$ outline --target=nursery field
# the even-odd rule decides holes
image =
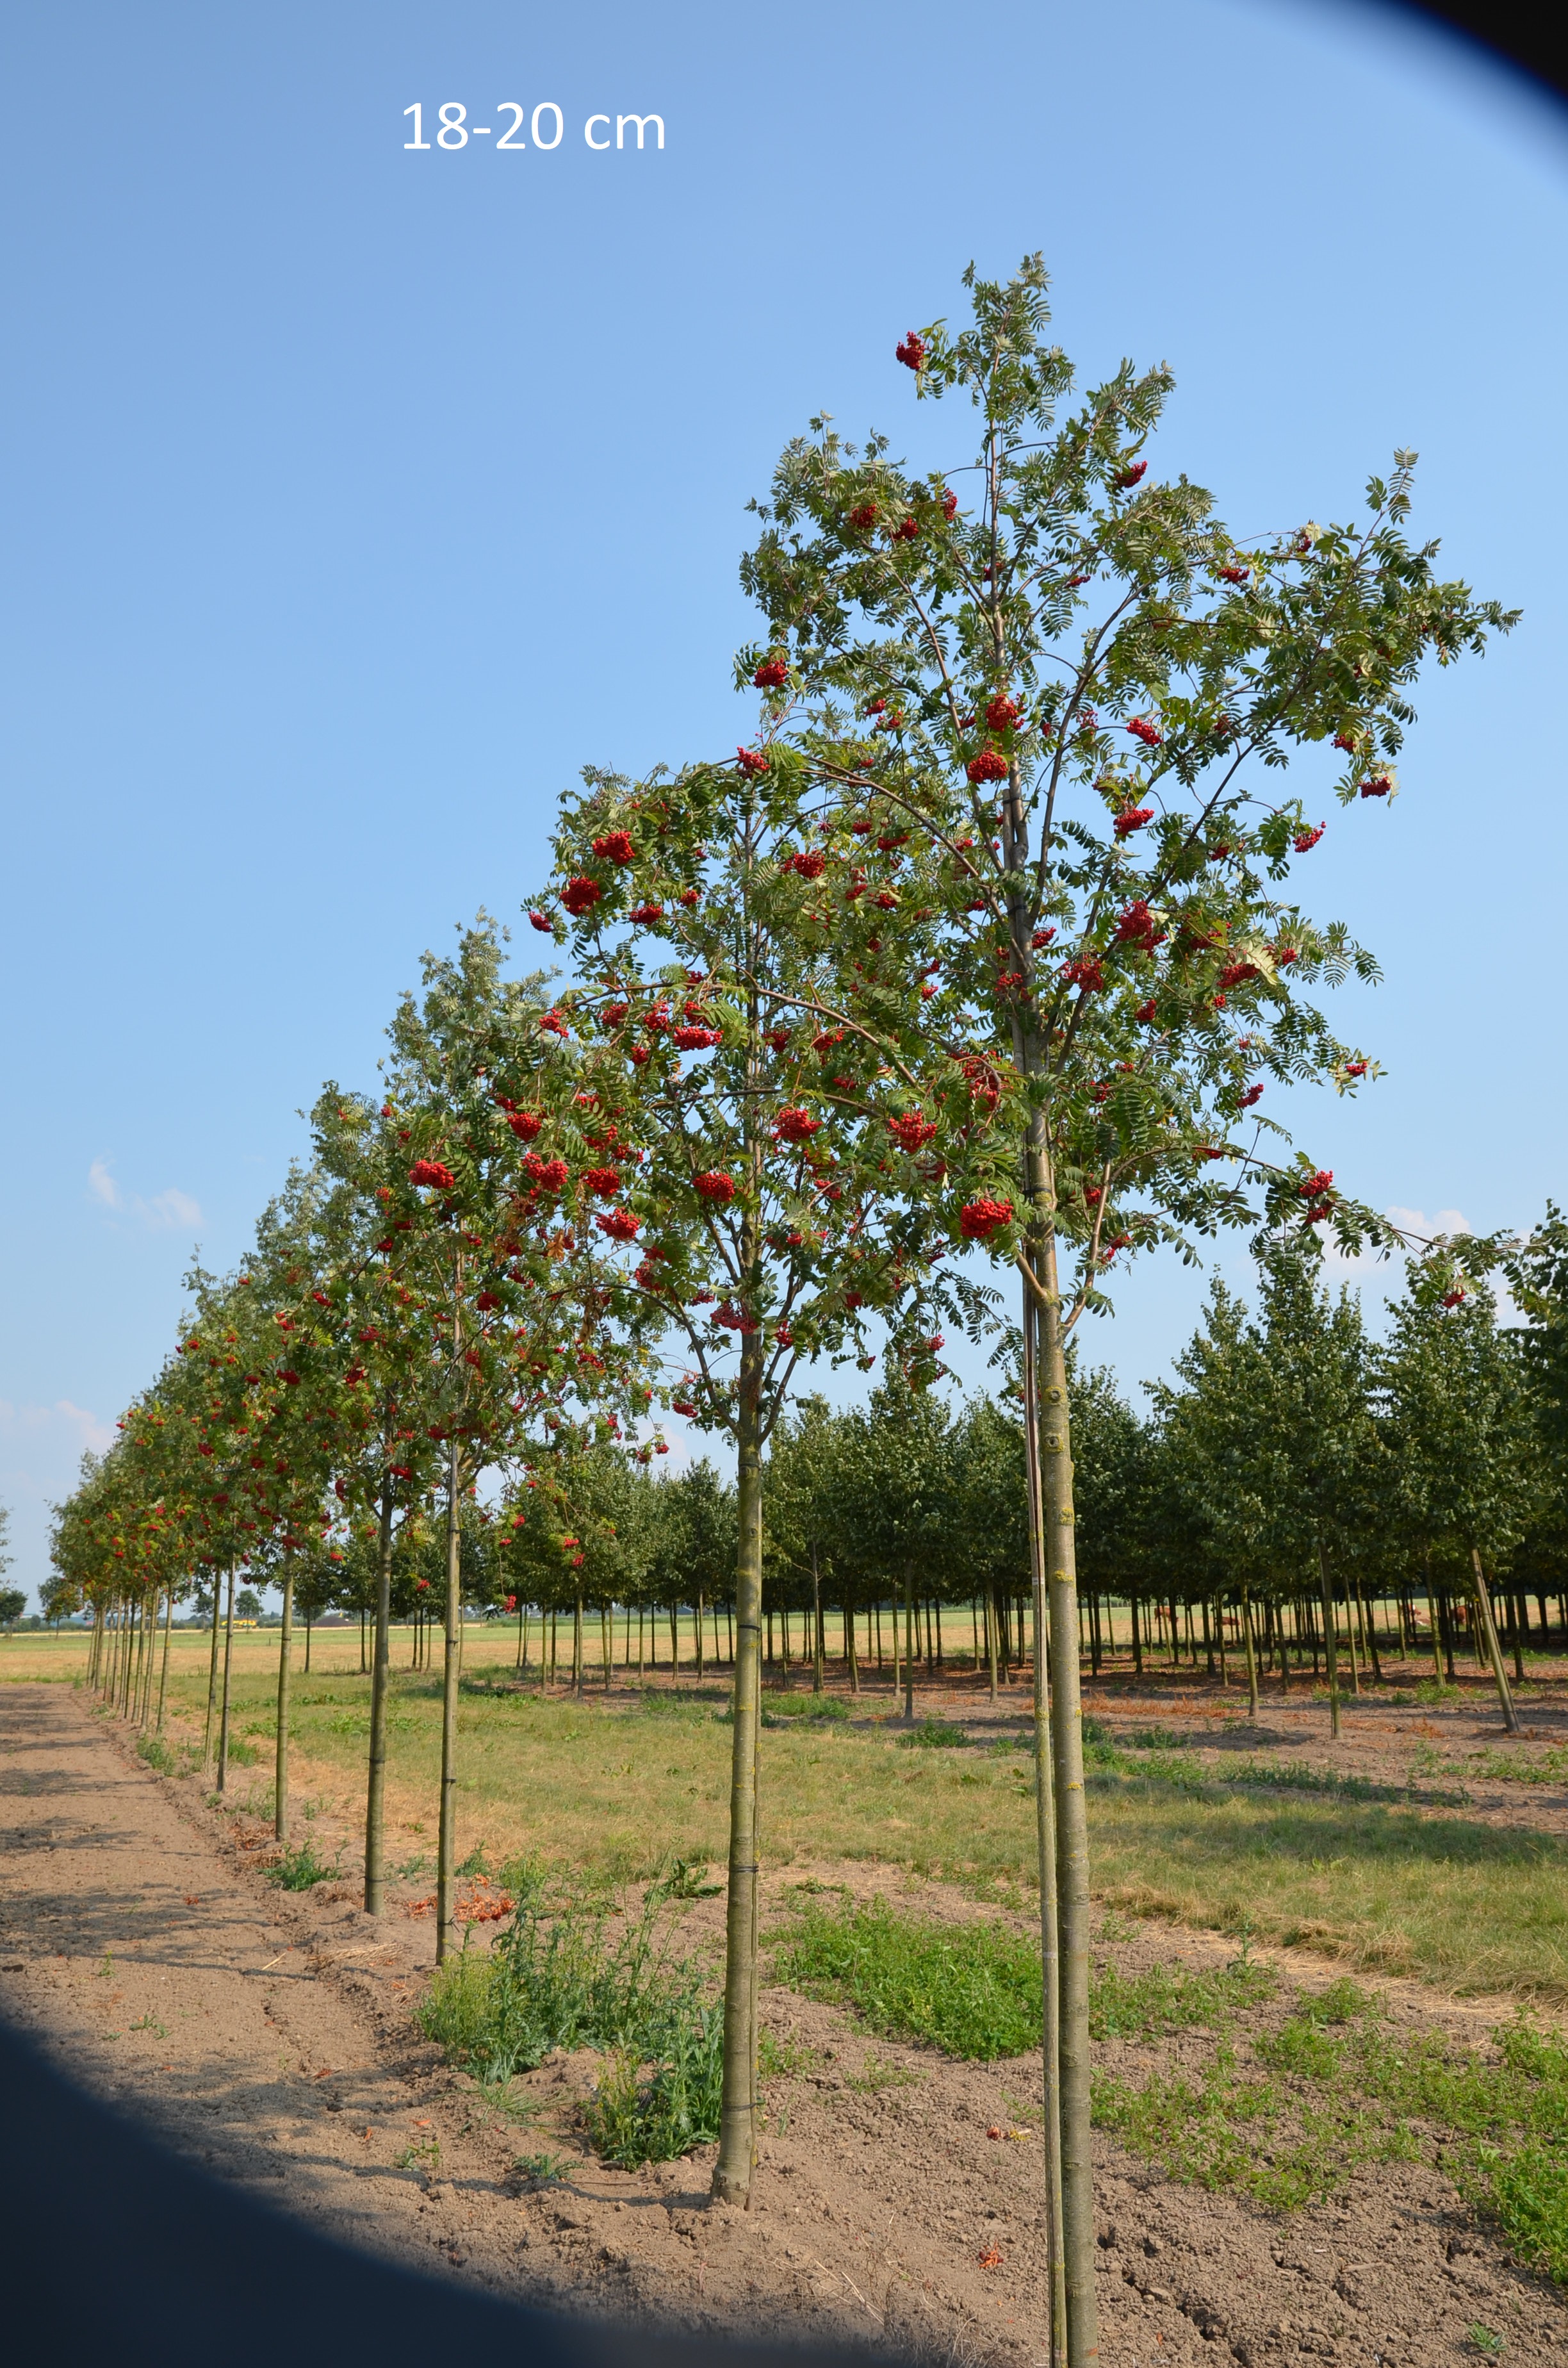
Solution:
[[[139,1735],[68,1683],[0,1687],[0,2002],[74,2070],[218,2169],[359,2245],[533,2300],[669,2326],[854,2339],[912,2359],[1030,2364],[1040,2357],[1040,1964],[1026,1874],[1032,1819],[1021,1690],[949,1684],[910,1729],[888,1698],[771,1691],[764,1732],[763,2156],[752,2210],[708,2201],[711,2142],[679,2120],[710,2078],[722,1944],[721,1810],[729,1734],[717,1686],[545,1696],[471,1658],[463,1696],[462,1955],[436,1975],[429,1905],[437,1702],[426,1674],[395,1678],[387,1913],[359,1912],[357,1852],[369,1684],[349,1666],[300,1681],[293,1729],[297,1843],[281,1858],[268,1833],[269,1645],[236,1645],[236,1749],[222,1805],[199,1759],[205,1668],[177,1645],[164,1736]],[[1525,1736],[1503,1751],[1485,1696],[1365,1705],[1331,1746],[1321,1705],[1271,1703],[1254,1727],[1217,1691],[1147,1684],[1136,1702],[1107,1685],[1091,1704],[1090,1782],[1097,1884],[1093,1982],[1097,2265],[1107,2362],[1379,2357],[1402,2368],[1482,2357],[1554,2358],[1568,2340],[1568,2052],[1561,2041],[1566,1733],[1543,1690],[1527,1691]],[[634,2069],[673,2012],[687,2032],[688,2092],[639,2089]]]
[[[1454,1990],[1568,2001],[1568,1708],[1550,1666],[1520,1693],[1527,1735],[1505,1752],[1487,1690],[1394,1684],[1347,1706],[1338,1744],[1309,1689],[1267,1696],[1252,1725],[1244,1696],[1196,1679],[1109,1677],[1091,1692],[1088,1758],[1093,1891],[1109,1907],[1292,1946]],[[536,1675],[518,1677],[506,1636],[486,1629],[467,1638],[460,1713],[459,1855],[482,1851],[494,1865],[525,1855],[615,1881],[643,1881],[668,1861],[725,1860],[730,1735],[723,1673],[665,1682],[541,1691]],[[764,1695],[762,1853],[776,1870],[830,1858],[886,1865],[957,1884],[975,1897],[1022,1903],[1031,1889],[1035,1843],[1027,1689],[1013,1684],[992,1703],[983,1678],[960,1671],[919,1691],[911,1730],[886,1684],[851,1695],[840,1679],[819,1697],[800,1668]],[[369,1693],[351,1632],[320,1634],[310,1677],[296,1679],[290,1725],[292,1784],[316,1847],[347,1875],[358,1863]],[[408,1668],[412,1639],[395,1637],[390,1709],[390,1863],[415,1885],[431,1871],[439,1739],[439,1676]],[[254,1632],[234,1644],[231,1798],[269,1809],[277,1637]],[[165,1736],[176,1759],[200,1741],[208,1684],[204,1639],[176,1638]],[[22,1666],[48,1651],[18,1639]]]

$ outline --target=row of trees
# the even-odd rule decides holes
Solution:
[[[905,469],[879,437],[855,449],[823,419],[784,453],[743,572],[764,628],[736,669],[761,700],[748,746],[637,781],[594,770],[561,807],[552,876],[529,917],[568,962],[561,987],[505,975],[497,932],[483,921],[398,1015],[382,1097],[326,1090],[315,1108],[313,1158],[268,1214],[243,1274],[197,1280],[187,1335],[59,1527],[60,1568],[94,1600],[167,1604],[193,1569],[278,1568],[289,1634],[293,1565],[303,1552],[373,1543],[378,1576],[366,1846],[366,1906],[381,1907],[387,1634],[396,1541],[426,1525],[445,1535],[445,1717],[437,1921],[448,1935],[463,1508],[490,1471],[532,1479],[504,1518],[542,1569],[585,1569],[589,1547],[571,1517],[570,1458],[610,1446],[652,1464],[664,1405],[733,1451],[735,1664],[720,2196],[746,2199],[756,2145],[756,1751],[764,1621],[765,1453],[787,1422],[803,1365],[890,1356],[894,1384],[917,1396],[941,1377],[945,1326],[1012,1332],[1036,1683],[1053,2353],[1079,2368],[1095,2355],[1087,2032],[1088,1896],[1079,1707],[1069,1336],[1139,1253],[1240,1224],[1277,1240],[1332,1234],[1349,1249],[1390,1235],[1257,1107],[1271,1087],[1314,1077],[1353,1092],[1375,1065],[1335,1036],[1312,991],[1374,968],[1339,924],[1312,921],[1288,886],[1323,835],[1286,778],[1298,750],[1337,751],[1340,803],[1386,814],[1414,677],[1427,656],[1451,663],[1512,620],[1435,571],[1435,547],[1409,541],[1410,455],[1369,486],[1365,522],[1236,541],[1198,486],[1150,478],[1147,451],[1171,379],[1127,366],[1075,399],[1034,258],[1007,284],[969,279],[971,319],[908,334],[897,349],[920,398],[969,397],[979,438],[963,468]],[[279,1702],[278,1816],[285,1816],[286,1698]]]

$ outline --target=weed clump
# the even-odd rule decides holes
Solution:
[[[995,1921],[945,1928],[898,1915],[881,1900],[835,1911],[796,1896],[796,1926],[776,1950],[774,1977],[809,1996],[850,2006],[874,2032],[931,2044],[952,2056],[983,2061],[1022,2053],[1040,2044],[1043,2003],[1039,1949]]]
[[[923,1749],[968,1748],[971,1738],[965,1729],[955,1723],[927,1716],[897,1738],[899,1748]]]
[[[418,2010],[422,2029],[490,2089],[501,2089],[517,2073],[532,2069],[555,2049],[603,2049],[608,2060],[586,2114],[592,2140],[606,2159],[627,2164],[674,2157],[717,2135],[722,2019],[703,1999],[701,1969],[672,1953],[673,1927],[664,1914],[672,1887],[652,1886],[640,1914],[611,1939],[612,1903],[605,1896],[551,1898],[543,1870],[524,1861],[506,1870],[517,1903],[514,1922],[485,1956],[462,1953],[437,1972]]]
[[[279,1857],[266,1868],[267,1880],[290,1891],[304,1891],[336,1874],[339,1870],[336,1861],[330,1864],[323,1861],[316,1852],[313,1838],[307,1837],[300,1845],[284,1849]]]

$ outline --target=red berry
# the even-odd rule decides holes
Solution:
[[[1013,1204],[1009,1201],[983,1198],[964,1205],[960,1212],[960,1223],[961,1237],[971,1240],[984,1240],[1011,1223],[1013,1218]]]
[[[878,514],[877,504],[868,501],[858,506],[850,511],[848,522],[852,528],[860,532],[869,531],[875,525]]]
[[[455,1187],[457,1179],[451,1170],[442,1162],[421,1158],[409,1171],[409,1180],[416,1186],[435,1188],[443,1190],[450,1190]]]
[[[1304,854],[1316,845],[1324,835],[1325,825],[1321,824],[1313,829],[1301,831],[1294,837],[1293,845],[1295,851],[1300,854]]]
[[[1116,817],[1114,827],[1118,838],[1125,838],[1131,833],[1147,825],[1153,818],[1153,810],[1146,807],[1129,807],[1122,810]]]
[[[592,851],[597,858],[624,865],[634,861],[635,851],[631,836],[626,830],[618,830],[592,839]]]
[[[1020,719],[1020,712],[1012,697],[1006,693],[998,693],[990,700],[985,710],[985,718],[988,727],[994,731],[1009,731],[1015,729]]]
[[[1247,581],[1251,572],[1249,568],[1234,565],[1225,565],[1218,571],[1222,581],[1237,586]]]
[[[950,522],[956,515],[958,507],[958,495],[950,489],[944,494],[942,504],[943,512],[946,518]]]
[[[597,882],[585,876],[578,876],[570,880],[562,895],[561,901],[567,911],[575,917],[579,917],[603,898],[604,891]]]
[[[911,541],[918,537],[920,530],[917,521],[912,517],[906,517],[893,530],[892,539],[895,541]]]
[[[694,1189],[701,1198],[720,1205],[725,1204],[734,1197],[736,1188],[733,1178],[724,1171],[703,1171],[693,1177]]]
[[[628,916],[631,923],[641,926],[653,926],[664,919],[664,907],[656,903],[645,902],[632,908]]]
[[[1359,794],[1362,799],[1387,797],[1392,794],[1393,785],[1389,775],[1385,773],[1369,778],[1359,785]]]
[[[640,1222],[630,1211],[619,1209],[596,1218],[595,1223],[598,1229],[610,1238],[622,1241],[633,1240],[640,1230]]]
[[[739,746],[737,749],[737,758],[741,770],[749,777],[766,773],[769,768],[769,759],[763,752]]]
[[[916,333],[912,330],[895,348],[895,358],[911,370],[917,372],[924,369],[927,349],[925,340]]]
[[[552,925],[541,911],[533,910],[528,915],[531,924],[536,929],[545,933],[551,933]]]
[[[774,1122],[774,1133],[780,1140],[796,1144],[808,1143],[824,1122],[812,1116],[801,1106],[788,1106],[779,1112]]]
[[[778,689],[788,682],[789,669],[787,659],[776,656],[760,664],[754,674],[754,686],[762,689]]]
[[[971,760],[966,769],[968,778],[972,784],[976,785],[1006,779],[1008,771],[1006,759],[996,748],[987,746],[977,757]]]
[[[1163,735],[1153,723],[1142,717],[1137,717],[1129,721],[1126,726],[1127,731],[1146,746],[1153,747],[1162,745]]]
[[[1146,472],[1148,464],[1145,460],[1129,464],[1114,472],[1111,482],[1116,488],[1125,490],[1138,484]]]

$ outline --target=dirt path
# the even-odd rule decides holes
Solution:
[[[159,1777],[135,1759],[124,1734],[64,1687],[21,1684],[0,1690],[0,2006],[84,2083],[148,2118],[181,2150],[347,2240],[528,2300],[683,2326],[856,2338],[932,2361],[1034,2363],[1041,2358],[1039,2141],[1028,2123],[1039,2064],[967,2065],[864,2037],[840,2015],[779,1990],[767,1994],[766,2021],[804,2068],[769,2089],[771,2124],[752,2211],[707,2203],[708,2154],[630,2175],[596,2162],[577,2124],[592,2059],[554,2058],[524,2084],[520,2114],[506,2121],[419,2036],[409,2011],[433,1950],[430,1928],[404,1896],[378,1925],[336,1884],[294,1897],[267,1886],[256,1868],[260,1828],[206,1808],[194,1782]],[[1568,2310],[1551,2289],[1512,2270],[1476,2231],[1438,2171],[1410,2164],[1358,2173],[1344,2200],[1282,2223],[1233,2199],[1175,2186],[1111,2146],[1098,2149],[1106,2368],[1232,2360],[1251,2368],[1321,2360],[1419,2368],[1476,2357],[1467,2333],[1476,2321],[1502,2332],[1520,2362],[1568,2359]],[[1156,1956],[1210,1962],[1221,1943],[1150,1929],[1118,1956],[1129,1971]],[[541,2186],[515,2167],[520,2153],[555,2155],[562,2176]],[[923,1886],[923,1911],[969,1915],[970,1904]],[[899,1876],[842,1870],[896,1889]]]

